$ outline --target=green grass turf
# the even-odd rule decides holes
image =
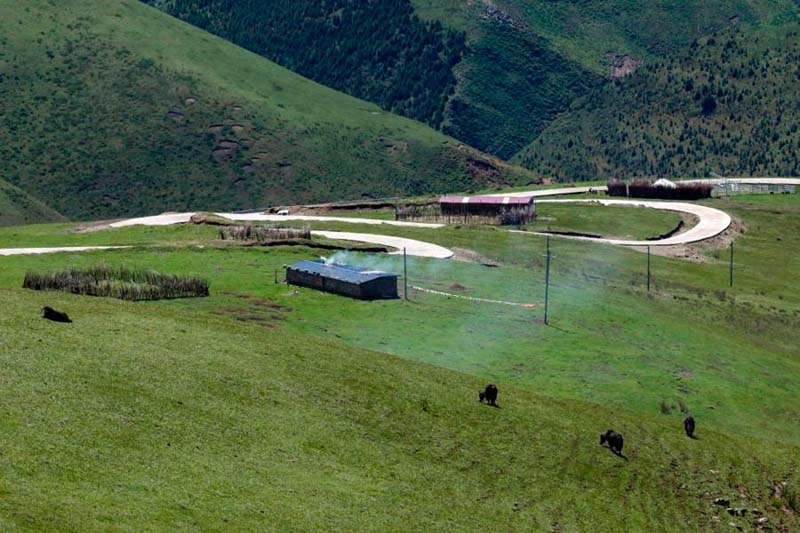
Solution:
[[[737,240],[737,286],[728,290],[723,252],[711,252],[704,264],[654,256],[654,290],[648,297],[643,286],[644,254],[611,246],[553,240],[552,328],[541,324],[541,311],[416,294],[411,301],[361,302],[273,283],[275,269],[319,253],[302,247],[269,249],[213,248],[210,227],[136,228],[67,236],[59,225],[0,230],[4,242],[63,238],[59,244],[100,243],[103,239],[164,245],[112,252],[2,258],[0,274],[2,349],[6,429],[0,442],[7,483],[1,506],[6,523],[41,529],[60,522],[78,530],[117,527],[267,527],[392,529],[479,529],[490,524],[509,530],[594,528],[676,530],[713,529],[732,520],[750,528],[753,519],[732,519],[709,503],[716,496],[733,497],[734,504],[767,508],[772,526],[789,531],[797,524],[770,496],[771,483],[784,481],[795,491],[800,424],[793,407],[800,382],[797,355],[800,294],[796,287],[798,196],[772,196],[708,202],[731,211],[748,229]],[[417,230],[355,226],[361,231],[393,232],[475,250],[504,264],[496,269],[457,261],[409,260],[412,283],[471,296],[541,303],[543,238],[488,229]],[[211,298],[139,304],[18,290],[25,269],[105,263],[207,277],[211,282]],[[629,462],[618,461],[596,446],[596,433],[611,426],[625,433]],[[502,410],[478,409],[474,391],[489,380],[500,384]],[[75,320],[73,326],[51,326],[35,316],[44,303],[69,311]],[[690,441],[681,435],[682,404],[700,421],[700,441]],[[353,254],[354,263],[400,270],[400,258]],[[173,248],[178,242],[201,244],[206,248]]]
[[[537,219],[534,223],[526,225],[525,229],[535,231],[575,232],[630,239],[645,239],[659,236],[675,229],[681,221],[678,213],[653,210],[642,210],[625,207],[589,205],[539,203],[537,207]]]
[[[554,399],[503,383],[500,411],[477,405],[475,395],[484,380],[323,340],[255,320],[241,321],[178,302],[138,304],[0,288],[4,311],[0,318],[2,345],[3,401],[0,468],[3,474],[0,520],[4,528],[98,530],[161,529],[353,529],[373,531],[420,529],[503,530],[612,528],[618,530],[712,528],[722,510],[711,503],[713,497],[747,491],[746,504],[765,508],[775,527],[790,528],[795,522],[770,501],[768,487],[775,478],[795,483],[796,447],[722,434],[705,420],[697,442],[682,436],[679,418],[633,414],[586,403]],[[626,435],[626,462],[598,446],[596,434],[611,425]],[[36,310],[45,303],[71,311],[75,324],[58,325],[39,320]],[[267,308],[264,313],[295,313]],[[108,254],[82,260],[113,258]]]

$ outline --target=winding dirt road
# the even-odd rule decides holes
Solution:
[[[0,256],[27,255],[58,253],[72,253],[108,250],[129,248],[129,246],[77,246],[73,247],[49,247],[27,248],[10,248],[0,249]]]
[[[405,248],[407,254],[411,256],[444,259],[452,258],[454,252],[446,248],[434,244],[412,239],[382,235],[358,233],[325,231],[312,231],[312,235],[317,235],[331,239],[376,244],[390,247],[398,250],[390,254],[403,254],[402,250]]]
[[[590,200],[540,200],[539,203],[593,203],[608,206],[616,205],[672,211],[691,214],[697,217],[699,222],[687,231],[660,240],[644,241],[611,239],[558,235],[558,237],[599,242],[624,246],[663,246],[684,245],[710,239],[722,233],[730,226],[732,219],[728,214],[720,210],[697,204],[681,202],[670,202],[606,199]],[[536,233],[540,235],[545,233]]]
[[[336,222],[373,225],[384,225],[404,227],[431,228],[440,228],[445,224],[408,222],[389,220],[348,217],[315,216],[307,215],[274,215],[259,213],[214,213],[220,216],[234,221],[251,222],[283,222],[288,220],[297,221],[313,221]],[[170,213],[124,220],[112,223],[109,227],[116,228],[138,225],[159,226],[188,223],[195,212],[185,212],[183,213]]]
[[[641,241],[558,235],[558,237],[625,246],[668,246],[689,244],[713,238],[722,233],[729,227],[732,221],[730,216],[721,210],[693,203],[646,200],[612,199],[552,199],[536,200],[540,203],[594,203],[608,206],[613,205],[655,209],[687,213],[696,217],[700,221],[687,231],[663,239],[651,241]],[[314,234],[333,239],[354,241],[382,245],[397,249],[399,254],[404,247],[409,255],[434,258],[451,258],[454,254],[451,250],[434,244],[416,240],[384,235],[344,232],[313,231]],[[359,218],[292,215],[271,215],[259,213],[219,213],[219,215],[237,221],[321,221],[359,224],[425,228],[442,228],[444,224],[419,223]],[[188,223],[194,212],[164,214],[123,220],[109,224],[113,229],[137,225],[159,226]],[[584,186],[492,194],[499,197],[530,197],[539,198],[606,191],[604,186]],[[90,246],[82,247],[16,248],[0,249],[0,256],[68,252],[78,252],[126,248],[121,246]],[[800,186],[800,178],[735,178],[729,179],[685,180],[689,182],[758,184],[763,185],[791,185]],[[512,232],[545,235],[539,232],[523,232],[511,230]]]

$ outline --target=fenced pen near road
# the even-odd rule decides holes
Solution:
[[[257,225],[248,224],[237,226],[226,226],[219,229],[218,236],[220,240],[239,241],[252,241],[261,243],[266,242],[297,239],[302,239],[307,240],[311,239],[311,231],[309,227],[305,226],[301,228],[287,228],[264,225]]]
[[[745,183],[733,181],[726,181],[715,185],[712,191],[712,197],[724,197],[738,195],[761,194],[797,194],[797,186],[789,184],[767,184]]]
[[[481,196],[470,197],[450,196],[443,196],[438,203],[405,205],[396,207],[396,220],[401,221],[469,225],[523,225],[533,221],[537,215],[533,198],[519,197],[503,197]]]
[[[134,301],[202,297],[209,296],[209,285],[206,280],[194,277],[165,274],[151,270],[133,269],[124,266],[112,267],[101,265],[83,269],[69,268],[63,270],[47,272],[27,272],[23,282],[23,288],[40,291],[59,291],[88,296],[107,297]]]
[[[663,186],[644,180],[639,180],[628,182],[617,180],[607,182],[608,195],[614,197],[645,198],[672,200],[696,200],[710,198],[712,194],[713,185],[706,183],[691,182],[687,183],[677,183],[670,186]]]

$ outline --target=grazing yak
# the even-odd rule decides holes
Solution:
[[[497,398],[498,394],[498,389],[494,384],[490,384],[486,386],[484,391],[479,392],[479,402],[486,400],[488,405],[498,407],[496,403]]]
[[[65,313],[56,310],[48,306],[46,306],[41,309],[42,316],[44,319],[56,322],[67,323],[71,323],[72,321],[69,316]]]
[[[694,439],[694,433],[696,424],[695,419],[691,416],[687,416],[684,421],[684,428],[687,436]]]
[[[609,447],[613,453],[622,456],[622,451],[624,442],[623,437],[620,433],[618,433],[611,429],[609,429],[604,433],[600,434],[600,444],[602,445],[607,442]]]

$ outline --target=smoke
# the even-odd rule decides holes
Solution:
[[[327,266],[335,264],[357,266],[363,266],[364,261],[359,258],[356,258],[354,253],[346,251],[339,251],[328,257],[321,256],[320,259]]]
[[[326,265],[341,264],[361,267],[370,270],[389,272],[402,276],[404,271],[403,255],[346,251],[339,251],[327,257],[319,257]],[[409,282],[430,283],[439,281],[450,280],[455,261],[448,260],[407,256],[407,266]]]
[[[375,254],[344,251],[339,251],[328,257],[322,257],[320,258],[326,265],[339,264],[362,267],[371,270],[378,270],[390,272],[397,272],[402,271],[402,256],[390,256],[386,254]]]

